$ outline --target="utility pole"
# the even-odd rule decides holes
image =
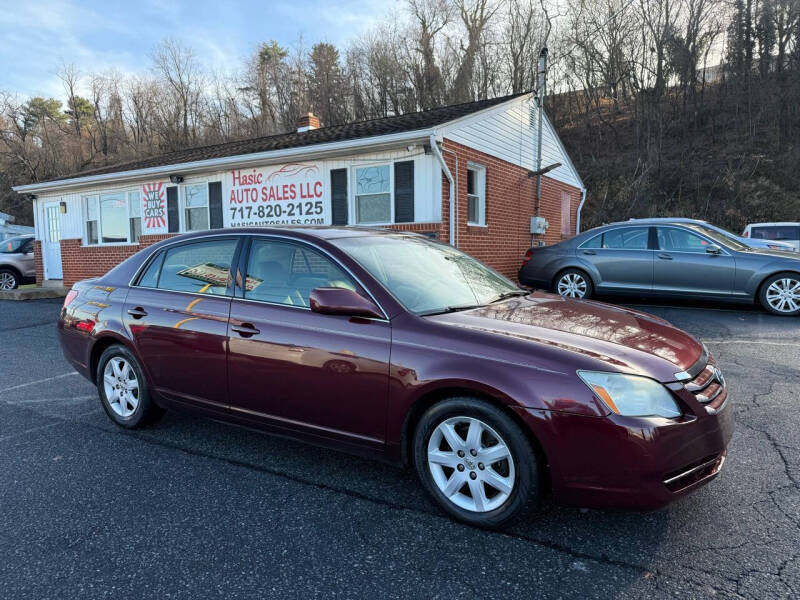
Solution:
[[[543,106],[543,99],[546,93],[546,75],[548,50],[545,45],[541,50],[539,56],[538,70],[537,99],[537,141],[536,164],[537,179],[536,196],[534,215],[539,216],[540,201],[541,199],[542,170]]]

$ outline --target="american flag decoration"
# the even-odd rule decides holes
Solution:
[[[164,227],[166,223],[165,190],[162,183],[143,184],[142,192],[144,207],[144,214],[145,226],[149,229]]]

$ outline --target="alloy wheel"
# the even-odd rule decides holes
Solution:
[[[427,448],[428,467],[436,485],[443,495],[460,508],[474,512],[489,512],[503,505],[512,493],[515,483],[515,465],[508,446],[498,433],[487,424],[473,417],[460,416],[447,419],[436,427],[430,437]]]
[[[104,370],[104,391],[110,407],[119,417],[128,418],[136,411],[139,403],[139,382],[135,371],[125,358],[118,356],[114,356],[107,363]]]
[[[6,272],[2,272],[0,275],[0,290],[10,290],[15,289],[16,285],[16,278],[13,273]]]
[[[557,289],[558,294],[564,297],[575,298],[582,298],[586,295],[588,287],[585,278],[579,274],[570,272],[571,273],[566,273],[558,280]]]
[[[775,311],[785,313],[791,313],[800,309],[800,280],[790,277],[785,277],[773,281],[766,290],[766,299],[769,304]]]

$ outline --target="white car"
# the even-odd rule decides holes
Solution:
[[[800,250],[800,222],[772,222],[770,223],[755,223],[747,225],[742,235],[746,238],[774,241],[778,241],[790,244],[796,250]]]

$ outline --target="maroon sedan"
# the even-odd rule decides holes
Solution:
[[[480,526],[501,526],[549,491],[556,501],[580,505],[649,509],[659,507],[711,480],[721,469],[733,426],[724,378],[701,342],[657,317],[608,305],[522,290],[488,267],[453,248],[415,234],[348,228],[230,230],[178,236],[143,250],[102,277],[77,283],[67,296],[58,326],[65,355],[81,374],[96,383],[104,410],[116,424],[131,429],[154,421],[165,408],[188,409],[208,416],[402,464],[413,464],[424,486],[448,514]]]

